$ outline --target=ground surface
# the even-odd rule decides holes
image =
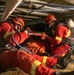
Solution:
[[[64,73],[61,75],[74,75],[74,60],[73,62],[74,58],[74,55],[72,55],[70,59],[70,62],[66,68],[67,69],[61,69],[57,68],[56,71]]]

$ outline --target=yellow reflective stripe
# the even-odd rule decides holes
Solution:
[[[62,57],[66,55],[64,54],[63,52]]]
[[[36,68],[42,63],[37,60],[35,60],[32,65],[31,68],[30,74],[33,75],[37,74],[36,73]]]
[[[57,36],[55,39],[60,41],[61,43],[62,40],[63,39]]]
[[[69,37],[71,35],[71,31],[69,29],[66,35],[66,37]]]
[[[45,65],[46,65],[46,62],[48,57],[46,56],[44,56],[43,59],[42,64]]]
[[[6,37],[12,34],[13,34],[12,30],[11,32],[8,32],[4,34],[4,39],[6,39]]]

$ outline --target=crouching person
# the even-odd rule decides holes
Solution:
[[[11,51],[7,50],[5,51],[0,53],[0,69],[1,71],[7,69],[9,69],[13,68],[18,67],[25,72],[31,75],[60,75],[55,73],[58,73],[52,68],[50,68],[58,63],[58,59],[53,57],[41,56],[34,54],[30,54],[22,50]],[[64,56],[63,59],[66,59],[70,58],[70,52],[68,51],[67,55]],[[63,61],[62,62],[63,64]]]

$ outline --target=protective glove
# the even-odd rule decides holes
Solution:
[[[32,31],[29,27],[25,29],[29,32],[27,33],[29,33],[33,32]]]
[[[26,32],[29,36],[31,32],[32,34],[32,30],[30,28],[26,28],[25,32]]]

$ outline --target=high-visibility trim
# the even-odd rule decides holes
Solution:
[[[64,54],[63,52],[62,57],[66,55]]]
[[[71,35],[71,31],[69,29],[66,35],[66,37],[69,37]]]
[[[30,74],[33,75],[37,74],[36,73],[36,68],[42,63],[37,60],[35,60],[32,65],[31,68]]]
[[[6,39],[6,37],[12,34],[13,34],[12,30],[11,32],[8,32],[4,34],[4,39]]]
[[[60,41],[61,43],[62,40],[63,39],[57,36],[56,37],[55,39]]]
[[[46,56],[44,56],[43,59],[42,64],[45,65],[46,65],[46,62],[48,57]]]

